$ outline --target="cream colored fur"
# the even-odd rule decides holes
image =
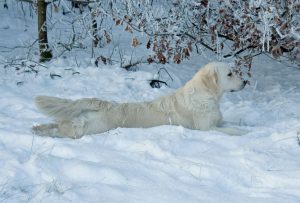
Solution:
[[[33,127],[34,133],[43,136],[50,136],[79,138],[85,135],[90,134],[101,133],[118,127],[137,128],[146,128],[161,125],[180,125],[187,128],[201,130],[206,130],[215,129],[230,134],[243,134],[242,130],[227,128],[217,128],[222,122],[222,116],[219,107],[219,101],[223,93],[227,91],[234,91],[242,89],[246,83],[241,79],[239,75],[231,71],[227,64],[218,62],[214,62],[208,64],[204,67],[188,82],[184,86],[173,93],[150,102],[130,103],[125,103],[121,104],[109,102],[94,98],[92,99],[87,98],[74,101],[71,100],[45,96],[37,96],[36,101],[37,107],[44,113],[54,118],[56,123],[50,124],[45,124]]]

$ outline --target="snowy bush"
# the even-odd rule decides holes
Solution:
[[[114,9],[112,15],[117,25],[121,22],[125,24],[126,30],[131,32],[132,30],[144,33],[149,36],[149,40],[146,46],[152,49],[155,54],[148,61],[158,60],[161,63],[165,63],[172,59],[175,63],[179,63],[184,59],[189,57],[194,45],[198,54],[204,48],[216,53],[220,61],[225,58],[233,57],[238,66],[244,65],[250,69],[253,57],[262,54],[267,54],[274,58],[286,57],[292,62],[298,63],[300,68],[300,0],[268,0],[264,1],[258,0],[245,1],[237,0],[213,1],[203,0],[166,0],[161,3],[160,1],[138,0],[123,0],[122,4],[118,3],[112,4]]]

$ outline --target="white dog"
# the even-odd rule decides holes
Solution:
[[[33,127],[33,132],[39,135],[45,136],[79,138],[87,134],[101,133],[118,127],[145,128],[162,125],[180,125],[187,128],[201,130],[206,130],[215,129],[233,135],[245,134],[241,130],[230,128],[218,128],[222,122],[222,115],[219,108],[219,101],[223,93],[229,91],[235,91],[243,89],[247,82],[242,79],[239,74],[231,70],[227,64],[219,62],[214,62],[208,64],[204,67],[188,82],[181,88],[169,95],[157,99],[153,101],[136,103],[125,103],[121,104],[113,103],[94,98],[87,98],[74,101],[66,99],[62,99],[54,97],[40,96],[36,97],[36,103],[39,109],[46,114],[55,118],[55,123],[51,124],[46,124]]]

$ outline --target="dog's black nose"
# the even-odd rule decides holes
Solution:
[[[243,83],[244,87],[247,83],[248,85],[248,80],[244,80]]]

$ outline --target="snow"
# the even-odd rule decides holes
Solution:
[[[161,66],[141,64],[136,71],[127,71],[120,68],[118,64],[95,67],[86,55],[78,56],[81,62],[79,68],[73,57],[56,59],[46,65],[48,69],[40,67],[38,75],[4,68],[3,61],[7,55],[5,47],[19,46],[34,40],[35,28],[31,19],[22,24],[20,19],[13,19],[3,12],[0,16],[4,19],[0,23],[0,148],[0,202],[154,202],[276,202],[300,202],[300,196],[300,91],[299,69],[272,60],[265,56],[256,58],[253,65],[251,85],[239,92],[225,94],[221,101],[221,109],[227,125],[251,131],[246,136],[231,136],[214,131],[201,131],[186,129],[180,126],[160,126],[144,129],[133,129],[119,128],[105,133],[83,137],[77,140],[34,136],[30,131],[32,125],[49,122],[52,120],[39,112],[34,104],[34,97],[38,95],[48,95],[74,99],[86,97],[98,97],[109,101],[126,102],[147,101],[172,92],[190,79],[200,66],[214,59],[201,56],[192,56],[190,61],[186,61],[179,65],[168,64],[164,66],[175,80],[167,82],[171,86],[158,89],[150,88],[149,80],[153,78]],[[61,75],[62,77],[49,78],[50,73]],[[20,54],[22,50],[16,49],[13,54]],[[24,31],[25,23],[32,26],[27,26],[28,30]]]

